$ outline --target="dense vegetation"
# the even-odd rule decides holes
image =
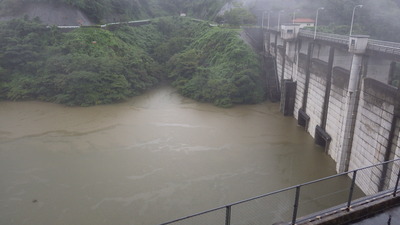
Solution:
[[[251,25],[255,24],[257,20],[255,15],[251,13],[248,9],[241,7],[236,7],[226,12],[222,15],[217,16],[215,20],[219,23],[225,23],[230,25],[237,26],[243,24],[251,24]]]
[[[35,22],[24,20],[14,20],[3,24],[0,28],[1,49],[0,60],[2,86],[1,91],[1,97],[12,100],[27,99],[38,99],[73,105],[88,105],[109,103],[121,100],[134,95],[157,83],[159,79],[156,63],[150,56],[139,47],[127,44],[110,32],[94,28],[78,29],[73,32],[62,34],[55,30],[50,30]]]
[[[260,81],[260,72],[259,63],[256,56],[248,46],[242,44],[242,40],[238,39],[235,31],[225,30],[211,30],[197,40],[184,51],[173,56],[169,61],[168,66],[170,70],[169,77],[174,79],[173,85],[184,95],[201,101],[214,102],[214,104],[224,106],[229,106],[235,103],[255,103],[262,100],[264,93],[262,85]]]
[[[206,23],[194,21],[187,18],[162,18],[151,24],[139,27],[122,26],[112,31],[95,28],[80,28],[68,33],[61,33],[55,28],[49,29],[37,22],[21,19],[0,23],[0,98],[13,100],[36,99],[72,105],[85,106],[115,102],[140,93],[163,80],[169,80],[183,95],[202,101],[212,102],[217,105],[226,107],[236,103],[253,103],[261,101],[264,95],[260,74],[259,62],[256,55],[239,37],[237,31],[209,27]]]

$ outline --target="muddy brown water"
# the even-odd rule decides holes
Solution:
[[[39,102],[0,102],[0,224],[52,224],[121,224],[154,225],[187,215],[333,174],[335,173],[335,164],[302,128],[297,126],[295,119],[281,116],[278,104],[266,102],[260,104],[238,106],[228,109],[219,108],[209,104],[199,103],[181,96],[170,87],[162,86],[122,103],[82,108]]]

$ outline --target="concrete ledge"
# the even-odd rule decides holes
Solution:
[[[319,77],[324,78],[322,79],[327,80],[327,75],[329,71],[328,64],[328,63],[322,60],[314,58],[311,59],[310,69],[310,73],[314,74]]]
[[[299,53],[298,63],[299,67],[305,70],[306,69],[307,59],[307,55],[302,53]]]
[[[381,100],[379,105],[377,106],[381,106],[384,102],[392,104],[394,104],[399,100],[396,97],[397,88],[373,79],[371,78],[365,78],[364,81],[364,92],[367,93],[375,99],[377,99]]]
[[[339,87],[344,90],[347,90],[348,84],[349,83],[350,71],[347,70],[339,67],[334,67],[333,69],[332,80],[332,84],[335,86]]]
[[[393,193],[389,193],[382,196],[377,197],[373,198],[365,198],[356,204],[350,207],[350,210],[348,211],[345,206],[330,213],[321,214],[312,218],[308,219],[304,222],[296,223],[298,225],[342,225],[358,221],[362,219],[370,217],[378,213],[394,207],[400,205],[400,196],[393,197]],[[297,219],[302,221],[302,218]]]

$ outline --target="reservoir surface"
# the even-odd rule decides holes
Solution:
[[[297,184],[335,174],[335,163],[296,122],[293,117],[285,117],[280,113],[278,104],[267,102],[255,105],[242,105],[227,109],[216,107],[210,104],[196,102],[181,96],[171,87],[161,86],[122,103],[89,107],[69,107],[61,105],[34,101],[26,102],[0,102],[0,224],[59,225],[83,224],[88,225],[154,225],[184,216]]]

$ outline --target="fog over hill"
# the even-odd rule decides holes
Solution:
[[[322,32],[330,32],[344,35],[348,34],[352,13],[354,6],[362,4],[362,8],[357,9],[354,20],[354,34],[362,34],[369,35],[373,38],[382,40],[400,42],[400,24],[398,20],[400,13],[400,0],[279,0],[99,0],[94,2],[89,0],[1,0],[0,5],[0,20],[5,20],[26,15],[30,18],[39,17],[41,21],[47,24],[66,25],[83,25],[151,18],[170,15],[178,15],[183,12],[192,17],[213,20],[234,8],[243,7],[250,9],[258,18],[258,24],[260,25],[263,12],[270,11],[270,25],[277,26],[278,12],[284,10],[280,15],[280,23],[290,23],[293,17],[315,18],[316,10],[321,7],[326,8],[319,13],[319,24]]]
[[[23,16],[27,16],[31,19],[38,17],[42,23],[52,25],[72,26],[83,25],[89,25],[93,24],[89,19],[82,11],[78,9],[63,3],[26,3],[20,8],[11,15],[6,15],[0,16],[0,20],[7,20]]]
[[[22,17],[26,15],[30,18],[39,17],[45,23],[63,25],[69,25],[90,24],[90,21],[96,24],[110,22],[138,20],[166,16],[178,15],[185,12],[188,16],[201,19],[214,19],[218,12],[228,0],[98,0],[94,1],[90,0],[0,0],[0,20],[8,20],[17,17]]]
[[[294,15],[298,18],[300,17],[311,18],[315,18],[317,9],[321,7],[325,9],[320,11],[318,20],[323,32],[329,32],[348,35],[353,10],[356,5],[364,5],[356,10],[354,20],[354,34],[359,34],[370,35],[371,38],[389,41],[400,42],[400,23],[397,22],[400,15],[400,0],[310,0],[239,0],[245,1],[247,6],[260,18],[263,12],[270,11],[271,24],[277,26],[278,12],[283,10],[280,18],[282,23],[291,22]]]

